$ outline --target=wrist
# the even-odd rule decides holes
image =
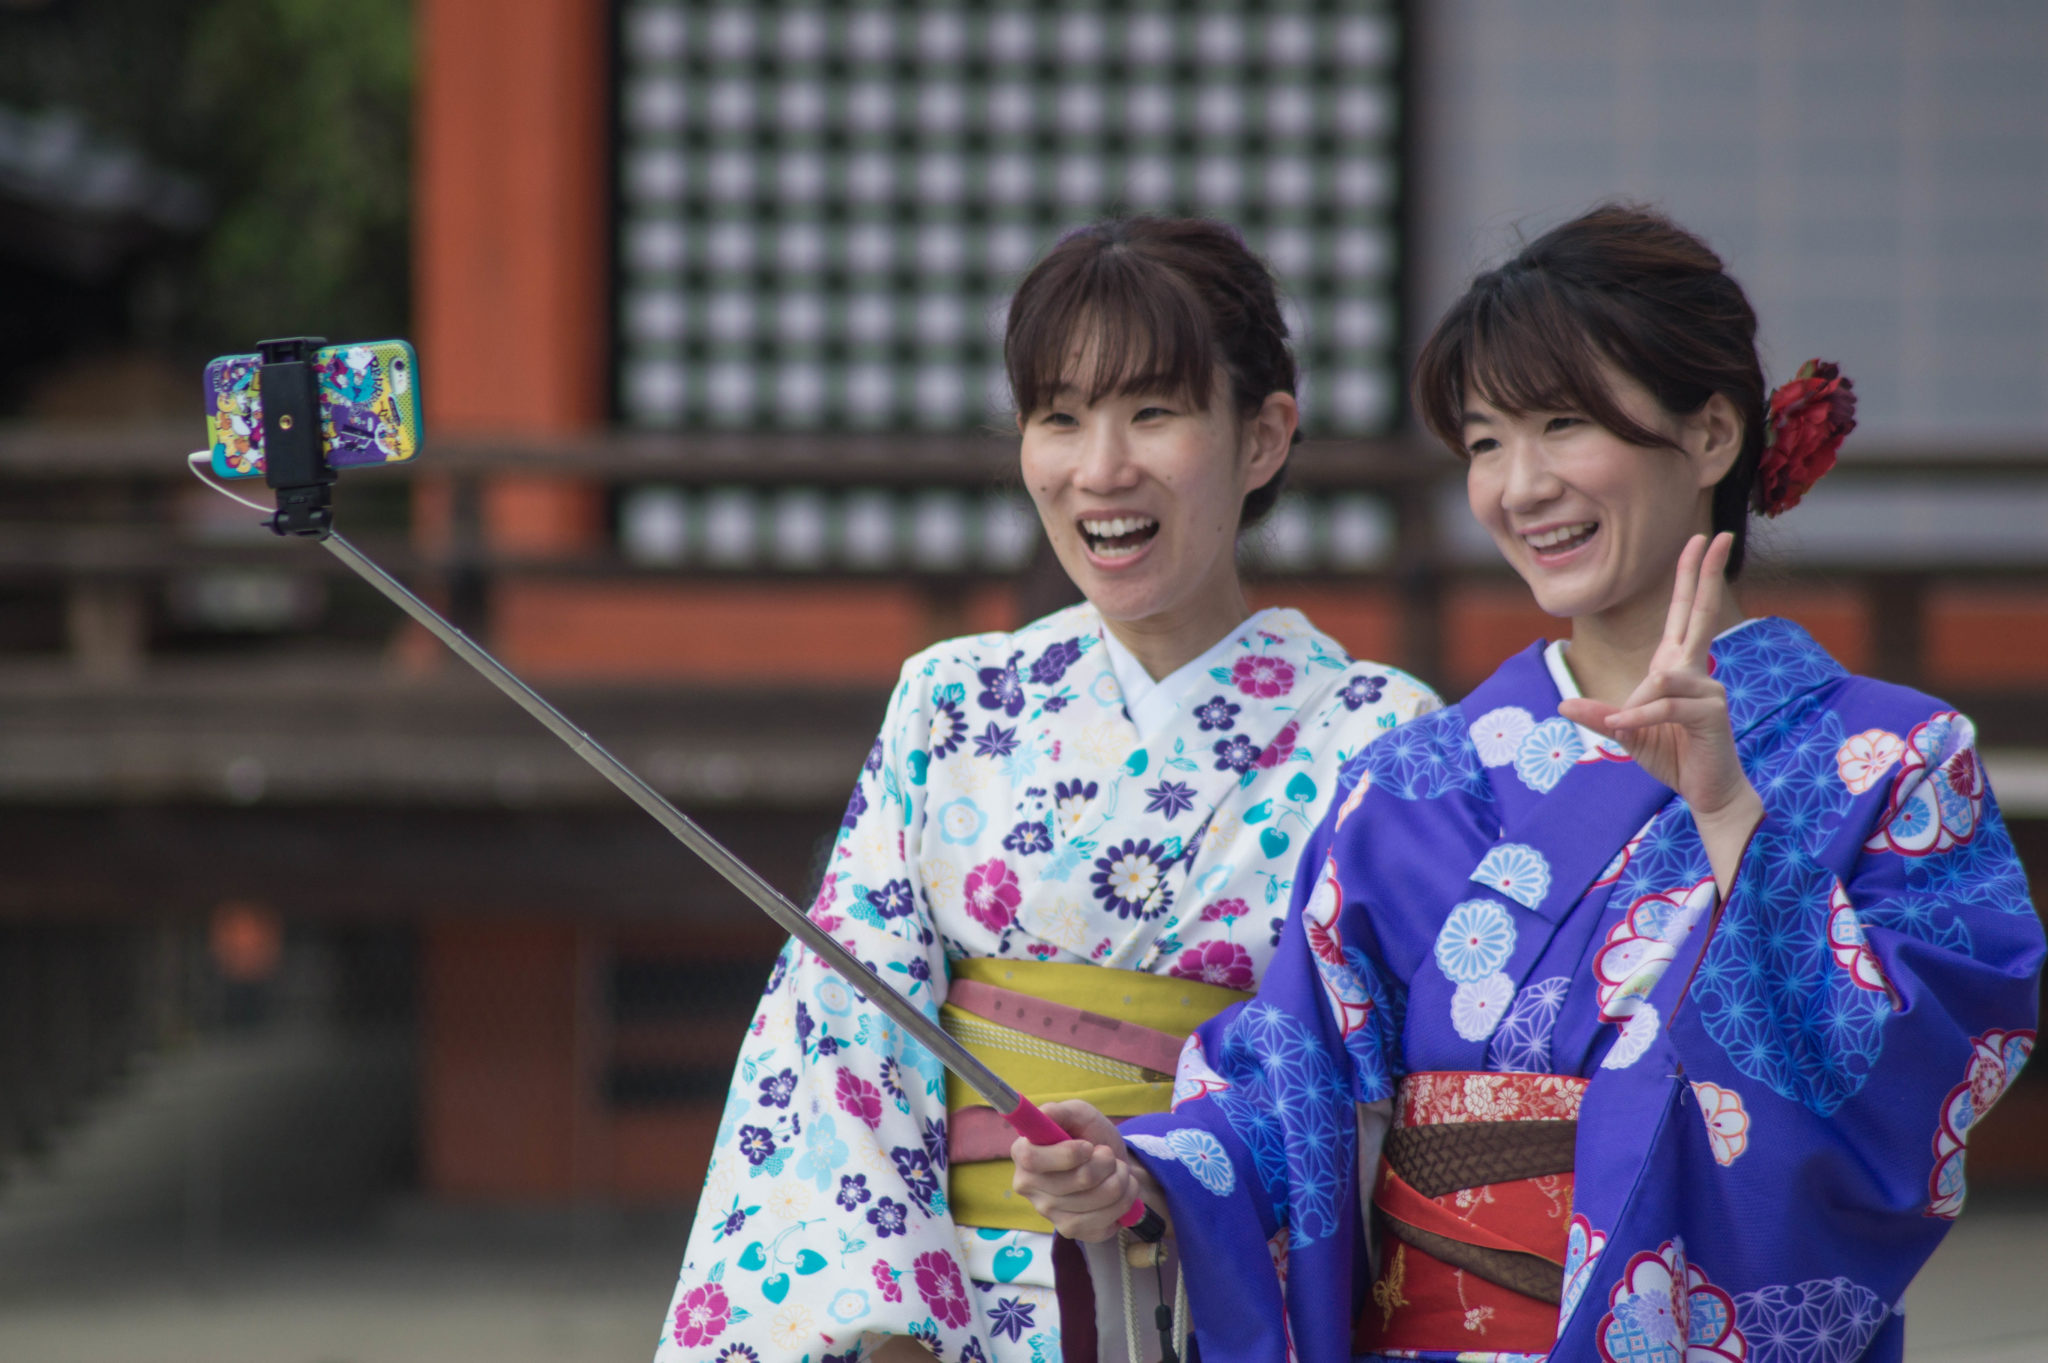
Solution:
[[[1704,837],[1710,832],[1734,831],[1738,830],[1745,835],[1760,822],[1765,812],[1763,801],[1753,785],[1745,778],[1738,789],[1724,802],[1710,810],[1696,808],[1692,810],[1696,826]]]

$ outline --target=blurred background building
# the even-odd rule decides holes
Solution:
[[[1296,604],[1359,653],[1406,665],[1455,697],[1536,633],[1554,630],[1469,524],[1454,464],[1411,429],[1401,391],[1408,356],[1471,271],[1601,197],[1647,199],[1709,236],[1753,294],[1774,379],[1821,353],[1855,376],[1863,421],[1835,477],[1764,536],[1745,604],[1799,619],[1852,668],[1928,687],[1975,716],[2023,857],[2048,867],[2048,95],[2048,10],[1987,0],[1703,0],[1683,7],[1531,0],[836,4],[751,0],[7,0],[0,11],[0,1093],[0,1355],[231,1357],[184,1290],[270,1283],[285,1305],[250,1357],[598,1357],[651,1345],[741,1032],[778,939],[746,906],[513,707],[304,545],[281,544],[187,478],[204,359],[275,334],[416,338],[431,440],[418,469],[352,474],[338,494],[342,523],[792,896],[806,899],[902,658],[941,636],[1017,624],[1066,599],[1015,475],[998,346],[1007,291],[1059,234],[1110,211],[1202,212],[1238,223],[1286,286],[1308,386],[1292,491],[1248,552],[1260,601]],[[1976,1206],[2019,1205],[2048,1182],[2048,1079],[2028,1075],[1971,1143]],[[2011,1223],[1964,1219],[1979,1288],[2041,1250]],[[477,1312],[448,1336],[405,1336],[395,1302],[422,1285]],[[1922,1318],[1988,1337],[2048,1326],[1930,1297]],[[73,1308],[118,1278],[142,1295],[82,1333]],[[539,1326],[507,1283],[544,1283],[572,1323]],[[347,1310],[292,1286],[292,1261],[358,1293]]]

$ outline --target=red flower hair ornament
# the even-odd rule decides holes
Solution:
[[[1768,404],[1766,444],[1759,463],[1756,491],[1758,509],[1767,517],[1775,517],[1797,505],[1818,480],[1834,467],[1841,442],[1854,429],[1856,400],[1852,384],[1835,363],[1814,359],[1801,366],[1794,378],[1773,391]]]

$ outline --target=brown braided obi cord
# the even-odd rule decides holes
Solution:
[[[1585,1080],[1566,1076],[1505,1073],[1421,1072],[1406,1077],[1399,1088],[1375,1186],[1374,1219],[1380,1233],[1380,1272],[1357,1323],[1354,1346],[1361,1353],[1398,1350],[1545,1352],[1554,1344],[1571,1210],[1576,1119]]]

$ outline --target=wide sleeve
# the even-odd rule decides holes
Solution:
[[[1282,939],[1256,997],[1201,1026],[1181,1052],[1173,1111],[1124,1123],[1125,1138],[1163,1187],[1181,1247],[1202,1357],[1211,1363],[1295,1356],[1305,1360],[1347,1359],[1351,1321],[1331,1302],[1349,1302],[1362,1252],[1357,1143],[1359,1106],[1390,1098],[1398,1075],[1401,998],[1378,961],[1364,907],[1348,901],[1342,884],[1349,871],[1340,827],[1348,818],[1371,819],[1374,800],[1361,764],[1354,761],[1329,815],[1305,849]]]
[[[741,1343],[748,1363],[844,1355],[915,1328],[955,1358],[975,1339],[974,1319],[945,1193],[946,1123],[944,1075],[939,1063],[813,954],[792,940],[781,953],[742,1045],[682,1270],[662,1331],[657,1360],[707,1359]],[[911,857],[924,815],[921,761],[929,722],[921,696],[922,670],[913,659],[892,699],[882,733],[859,775],[810,915],[884,978],[936,1016],[947,976],[931,910]]]
[[[1964,1203],[1964,1157],[1971,1130],[2016,1076],[2032,1047],[2044,939],[2020,866],[1982,770],[1967,719],[1920,709],[1921,722],[1875,727],[1830,722],[1756,780],[1766,808],[1670,1027],[1687,1090],[1645,1173],[1624,1243],[1652,1253],[1661,1242],[1690,1246],[1698,1272],[1726,1288],[1736,1334],[1770,1338],[1796,1306],[1842,1337],[1844,1358],[1863,1354]],[[1612,1311],[1587,1313],[1585,1328],[1607,1330]]]

